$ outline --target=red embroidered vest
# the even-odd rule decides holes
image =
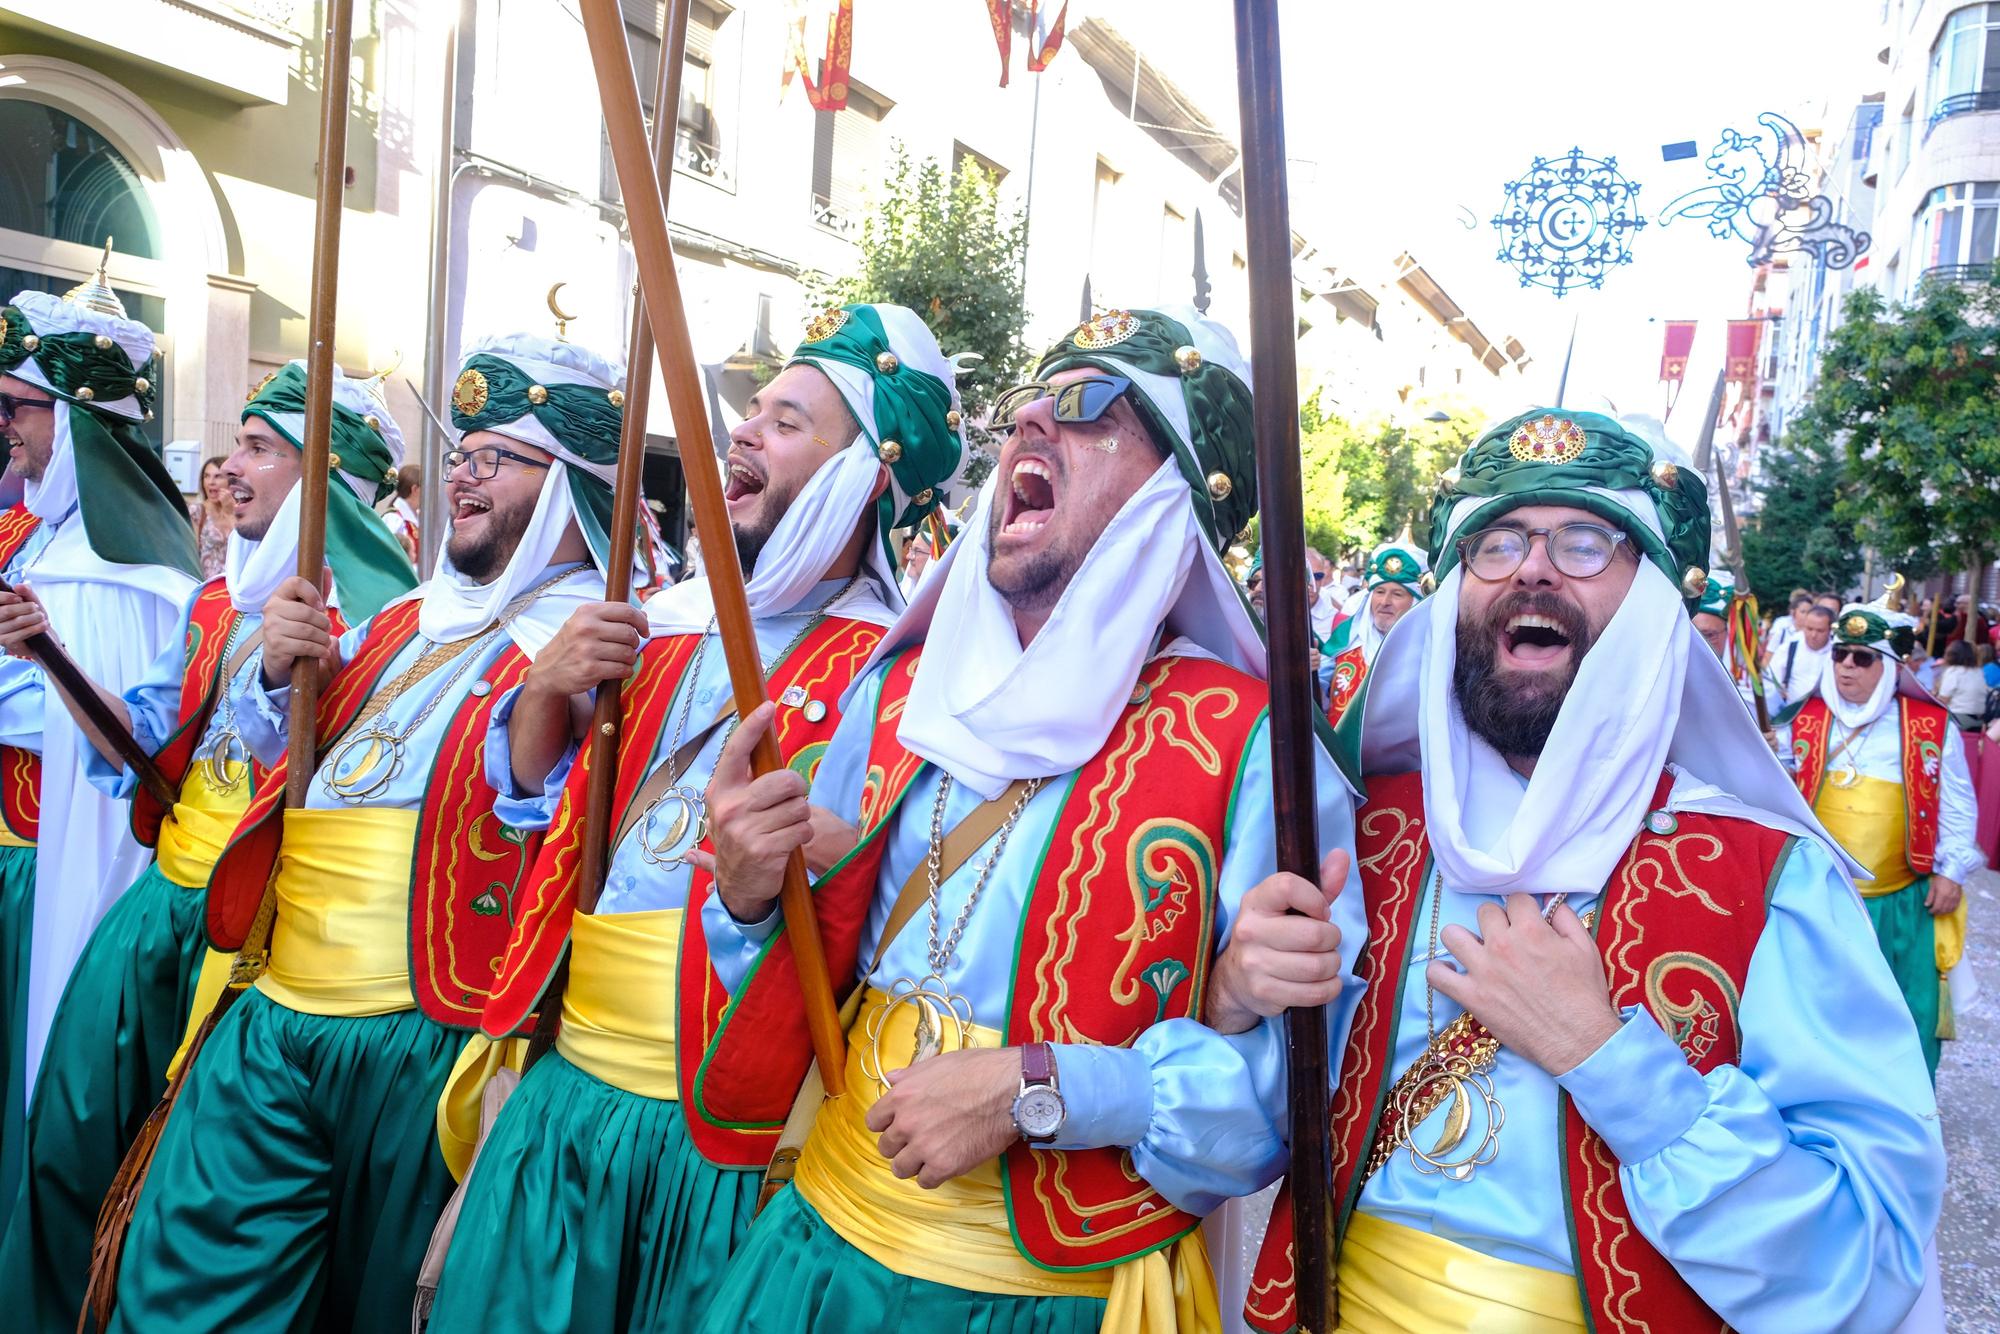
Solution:
[[[1215,892],[1235,785],[1248,741],[1266,708],[1264,683],[1213,661],[1171,657],[1149,664],[1101,751],[1073,775],[1017,935],[1013,990],[1003,1030],[1010,1046],[1040,1040],[1128,1045],[1148,1028],[1170,1018],[1199,1016],[1214,944]],[[1057,1270],[1113,1266],[1173,1242],[1200,1222],[1170,1205],[1137,1174],[1125,1149],[1031,1153],[1017,1145],[1002,1156],[1006,1198],[1016,1246],[1032,1262]],[[810,1056],[789,942],[781,932],[733,1002],[698,1077],[706,1114],[767,1124],[781,1123]],[[881,683],[862,805],[863,841],[814,889],[830,965],[839,986],[854,982],[861,927],[876,894],[887,841],[881,836],[925,761],[901,748],[895,733],[920,656],[915,649],[894,660]],[[727,1060],[745,1045],[766,1048],[765,1069],[783,1069],[776,1086],[752,1087]]]
[[[522,887],[515,923],[481,1020],[482,1030],[497,1040],[528,1025],[564,951],[576,905],[589,765],[587,748],[573,768],[547,836]],[[681,1101],[691,1140],[707,1160],[722,1167],[762,1169],[775,1151],[779,1126],[733,1126],[705,1115],[693,1084],[699,1056],[710,1044],[730,998],[710,964],[701,911],[714,886],[710,874],[693,868],[678,957],[677,1050],[689,1054],[678,1063]],[[775,700],[794,687],[827,709],[817,722],[808,719],[802,707],[781,707],[776,722],[779,749],[787,764],[810,780],[841,718],[837,702],[882,637],[880,626],[828,617],[770,672],[766,690]],[[643,651],[638,672],[625,689],[626,710],[610,824],[616,831],[653,766],[657,742],[672,733],[675,694],[701,636],[684,634],[655,639]],[[747,1065],[739,1078],[776,1085],[782,1076],[762,1069],[765,1052],[755,1049],[736,1053]],[[796,1079],[780,1092],[788,1105],[796,1089]]]
[[[1704,1074],[1738,1058],[1737,1011],[1750,960],[1763,928],[1769,895],[1793,840],[1750,821],[1679,811],[1665,835],[1641,829],[1599,899],[1595,931],[1615,1006],[1643,1005],[1680,1045],[1690,1065]],[[1371,933],[1358,971],[1367,988],[1353,1020],[1332,1102],[1333,1197],[1336,1216],[1336,1250],[1365,1185],[1362,1173],[1395,1079],[1395,1037],[1414,926],[1432,864],[1419,773],[1369,778],[1369,799],[1357,814],[1357,858]],[[1615,1157],[1558,1089],[1563,1178],[1577,1280],[1587,1321],[1598,1333],[1722,1329],[1723,1322],[1636,1229],[1624,1198]],[[1288,1187],[1279,1196],[1246,1302],[1245,1318],[1253,1328],[1275,1334],[1295,1325],[1293,1232]],[[1663,808],[1673,780],[1665,774],[1656,790],[1652,809]]]
[[[1361,646],[1356,643],[1335,657],[1330,687],[1327,714],[1330,722],[1337,723],[1357,697],[1366,675],[1367,665]]]
[[[415,841],[410,902],[411,982],[418,1009],[435,1022],[458,1027],[476,1026],[509,934],[518,890],[539,848],[540,836],[509,829],[492,812],[496,793],[485,780],[485,740],[493,707],[527,673],[528,659],[511,641],[458,702],[427,778]],[[275,865],[280,842],[287,762],[283,759],[268,772],[211,875],[207,898],[207,928],[212,945],[225,951],[240,947]],[[416,637],[421,599],[412,598],[386,608],[375,617],[355,654],[333,677],[319,699],[316,733],[324,750],[352,724],[398,654]]]
[[[31,844],[38,838],[41,775],[41,758],[35,751],[9,746],[0,746],[0,820],[15,837]],[[4,569],[20,552],[41,524],[41,520],[20,503],[0,513],[0,569]]]
[[[1943,748],[1953,731],[1947,711],[1939,705],[1907,696],[1899,696],[1902,774],[1906,805],[1906,846],[1909,869],[1922,876],[1933,870],[1938,828]],[[1824,698],[1813,697],[1797,712],[1791,725],[1796,780],[1808,805],[1816,804],[1827,769],[1831,710]]]
[[[163,777],[178,791],[217,698],[228,638],[240,618],[231,601],[225,578],[219,575],[203,584],[190,608],[185,636],[184,664],[176,729],[153,758]],[[156,846],[161,823],[168,811],[141,785],[133,795],[130,819],[134,836],[143,846]],[[253,765],[253,785],[258,777]]]

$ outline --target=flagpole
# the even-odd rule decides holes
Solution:
[[[1250,306],[1253,421],[1268,607],[1295,610],[1268,617],[1270,737],[1277,868],[1318,883],[1316,757],[1307,619],[1295,611],[1307,602],[1296,358],[1296,323],[1276,0],[1234,0]],[[1308,1334],[1327,1334],[1331,1276],[1330,1139],[1330,1075],[1325,1011],[1307,1006],[1286,1012],[1290,1105],[1291,1183],[1299,1329]]]
[[[737,709],[745,716],[769,698],[714,451],[707,412],[678,280],[659,179],[649,151],[619,0],[581,0],[580,11],[597,77],[607,134],[625,203],[646,313],[658,350],[695,521]],[[808,1027],[826,1091],[832,1096],[843,1094],[846,1046],[802,854],[795,851],[788,863],[779,905],[797,966]],[[781,766],[774,734],[767,732],[752,755],[752,768],[760,775]]]

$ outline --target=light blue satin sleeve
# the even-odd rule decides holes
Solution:
[[[21,658],[6,656],[0,658],[0,743],[37,753],[41,751],[45,712],[45,679],[42,669],[36,664]]]
[[[821,759],[809,794],[812,802],[852,825],[859,825],[861,797],[867,771],[867,756],[884,668],[877,668],[858,684]],[[723,986],[733,994],[741,985],[779,923],[781,917],[776,907],[758,923],[741,923],[731,915],[719,894],[710,894],[701,908],[711,961]]]
[[[1937,1225],[1945,1177],[1936,1103],[1915,1029],[1856,895],[1817,843],[1799,840],[1775,887],[1765,928],[1753,955],[1740,1008],[1740,1061],[1700,1076],[1646,1011],[1628,1011],[1625,1024],[1598,1052],[1558,1081],[1620,1161],[1620,1180],[1638,1228],[1731,1326],[1748,1331],[1810,1329],[1890,1330],[1902,1319],[1923,1285],[1923,1248]]]
[[[494,813],[506,826],[525,831],[544,831],[550,826],[579,750],[578,741],[572,736],[539,790],[524,790],[514,781],[509,724],[521,687],[517,685],[504,692],[490,715],[485,751],[485,777],[496,794]]]
[[[1204,1216],[1232,1197],[1253,1193],[1277,1178],[1286,1167],[1286,1053],[1282,1021],[1267,1020],[1244,1034],[1225,1036],[1189,1018],[1154,1024],[1125,1049],[1062,1043],[1055,1050],[1068,1119],[1054,1148],[1130,1147],[1137,1172],[1175,1205]],[[1218,958],[1226,945],[1244,894],[1277,870],[1268,719],[1252,735],[1233,801],[1218,887]],[[1343,992],[1327,1011],[1333,1077],[1363,985],[1353,971],[1368,934],[1362,893],[1353,860],[1353,811],[1348,789],[1327,756],[1316,748],[1319,840],[1322,856],[1338,847],[1350,853],[1349,875],[1331,913],[1341,932]]]
[[[181,687],[187,664],[186,648],[188,623],[195,600],[202,590],[198,587],[184,608],[181,629],[146,670],[142,677],[121,695],[128,712],[133,737],[145,754],[156,755],[178,727]],[[94,788],[113,798],[129,798],[138,788],[137,776],[123,765],[114,766],[100,755],[93,744],[79,747],[86,779]]]
[[[246,670],[233,685],[239,735],[253,756],[268,769],[284,758],[289,728],[290,685],[267,691],[263,685],[264,648],[260,645],[251,656],[249,665],[256,670]],[[373,621],[372,617],[358,625],[351,627],[336,641],[340,661],[347,662],[355,654]]]

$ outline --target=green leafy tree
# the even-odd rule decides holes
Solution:
[[[1021,211],[1002,208],[993,178],[969,160],[950,173],[934,158],[915,163],[899,144],[861,232],[859,271],[825,283],[819,293],[833,302],[891,303],[908,307],[925,320],[947,355],[970,352],[984,359],[958,383],[967,413],[968,436],[990,451],[993,441],[978,426],[998,391],[1027,377],[1032,356],[1019,337],[1024,318],[1023,271],[1027,225]],[[968,470],[968,480],[976,484],[992,466],[989,452],[982,465]]]
[[[1862,567],[1860,548],[1853,526],[1836,517],[1845,473],[1837,451],[1795,431],[1766,458],[1758,515],[1742,529],[1743,558],[1750,587],[1767,607],[1782,607],[1792,589],[1839,590],[1850,587]]]
[[[1406,426],[1379,418],[1355,422],[1326,412],[1317,393],[1301,407],[1302,484],[1308,543],[1329,554],[1364,553],[1409,525],[1419,542],[1424,541],[1435,480],[1477,433],[1482,419],[1467,409],[1446,407],[1447,420],[1435,422],[1422,418]]]
[[[1867,288],[1848,297],[1844,321],[1828,341],[1812,399],[1786,441],[1801,448],[1836,453],[1844,467],[1833,516],[1877,549],[1892,566],[1919,574],[1940,564],[1977,570],[2000,544],[2000,265],[1964,282],[1925,280],[1908,305],[1891,302]]]

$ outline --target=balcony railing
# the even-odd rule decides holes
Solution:
[[[701,141],[690,131],[684,127],[677,130],[674,160],[677,168],[702,177],[724,187],[733,187],[733,177],[717,145]]]
[[[1984,263],[1934,266],[1924,270],[1920,276],[1920,281],[1933,281],[1945,283],[1963,284],[1994,281],[1996,276],[1996,265],[1990,261]]]
[[[811,219],[813,223],[840,236],[852,239],[859,229],[859,219],[845,201],[836,201],[815,192],[811,198]]]
[[[1955,95],[1941,99],[1932,112],[1925,130],[1925,139],[1943,121],[1952,117],[1978,112],[2000,111],[2000,87]]]

